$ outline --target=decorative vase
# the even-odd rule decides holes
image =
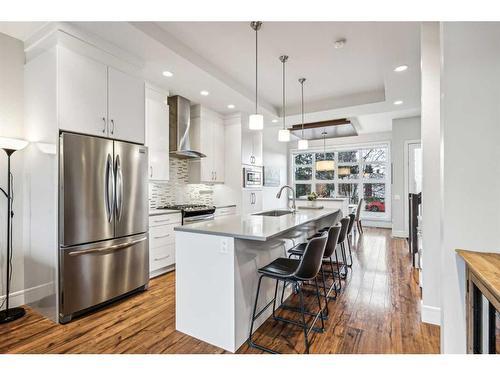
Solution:
[[[307,201],[309,202],[309,206],[312,207],[316,207],[317,203],[317,201],[315,200],[311,200],[313,201]]]

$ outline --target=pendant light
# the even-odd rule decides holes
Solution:
[[[306,78],[299,78],[299,80],[298,80],[301,85],[301,103],[302,123],[302,137],[303,138],[298,141],[298,149],[300,150],[304,150],[308,149],[308,140],[304,138],[304,83],[306,80]]]
[[[250,23],[251,28],[255,31],[255,113],[249,116],[249,129],[254,130],[262,130],[264,123],[263,115],[258,113],[258,30],[261,28],[262,22],[258,21],[254,21]]]
[[[316,171],[330,171],[334,170],[335,166],[334,160],[326,160],[326,137],[327,133],[328,132],[324,131],[322,132],[323,138],[324,147],[323,158],[325,160],[316,161]]]
[[[282,68],[283,74],[283,78],[282,76],[283,84],[283,103],[282,110],[283,124],[283,128],[279,130],[278,135],[278,141],[281,142],[289,142],[290,140],[290,132],[286,127],[286,99],[285,94],[286,90],[285,81],[285,64],[288,59],[288,55],[283,55],[279,57],[279,59],[282,63],[283,69]]]

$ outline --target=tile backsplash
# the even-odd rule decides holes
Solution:
[[[170,158],[170,180],[163,182],[156,182],[154,181],[149,183],[149,204],[150,208],[154,208],[171,204],[202,204],[213,205],[213,187],[205,184],[189,184],[188,179],[188,160],[175,158]]]

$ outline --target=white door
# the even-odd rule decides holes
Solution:
[[[246,129],[242,129],[241,140],[241,160],[242,164],[246,164],[251,165],[253,160],[253,136],[250,132],[250,131]]]
[[[252,190],[243,190],[242,195],[242,214],[248,214],[252,212],[253,212],[254,191]]]
[[[214,121],[214,143],[214,161],[215,181],[220,183],[224,182],[225,174],[225,144],[224,140],[225,138],[225,130],[223,122],[220,118]]]
[[[422,190],[422,151],[420,143],[410,143],[409,146],[409,193],[420,193]]]
[[[146,122],[147,144],[149,151],[149,180],[169,180],[169,107],[165,101],[167,98],[157,91],[148,88],[146,91]]]
[[[254,202],[253,206],[254,210],[253,212],[257,212],[262,211],[263,207],[263,192],[260,190],[256,191],[254,191]]]
[[[263,166],[263,132],[261,131],[253,131],[252,144],[253,165]]]
[[[58,49],[58,114],[59,128],[63,130],[73,131],[78,133],[108,137],[107,118],[107,67],[103,64],[75,53],[62,47]]]
[[[143,144],[145,143],[145,87],[143,81],[110,67],[108,69],[108,109],[109,135],[111,138]]]
[[[243,190],[242,209],[242,214],[249,214],[257,212],[262,210],[262,201],[263,197],[262,195],[262,191],[258,190],[254,190],[248,189],[250,190]]]
[[[406,192],[405,201],[404,207],[405,207],[404,217],[405,223],[405,229],[408,234],[409,230],[409,207],[408,194],[413,193],[420,193],[422,190],[422,154],[421,143],[416,142],[414,143],[408,143],[407,155],[406,159],[408,163],[407,168],[408,172],[407,177],[408,179],[405,184],[405,188]]]

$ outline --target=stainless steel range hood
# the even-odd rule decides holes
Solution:
[[[185,159],[197,159],[206,157],[206,155],[191,148],[190,137],[190,108],[191,104],[189,100],[181,96],[180,95],[168,97],[169,111],[169,138],[170,156]]]

